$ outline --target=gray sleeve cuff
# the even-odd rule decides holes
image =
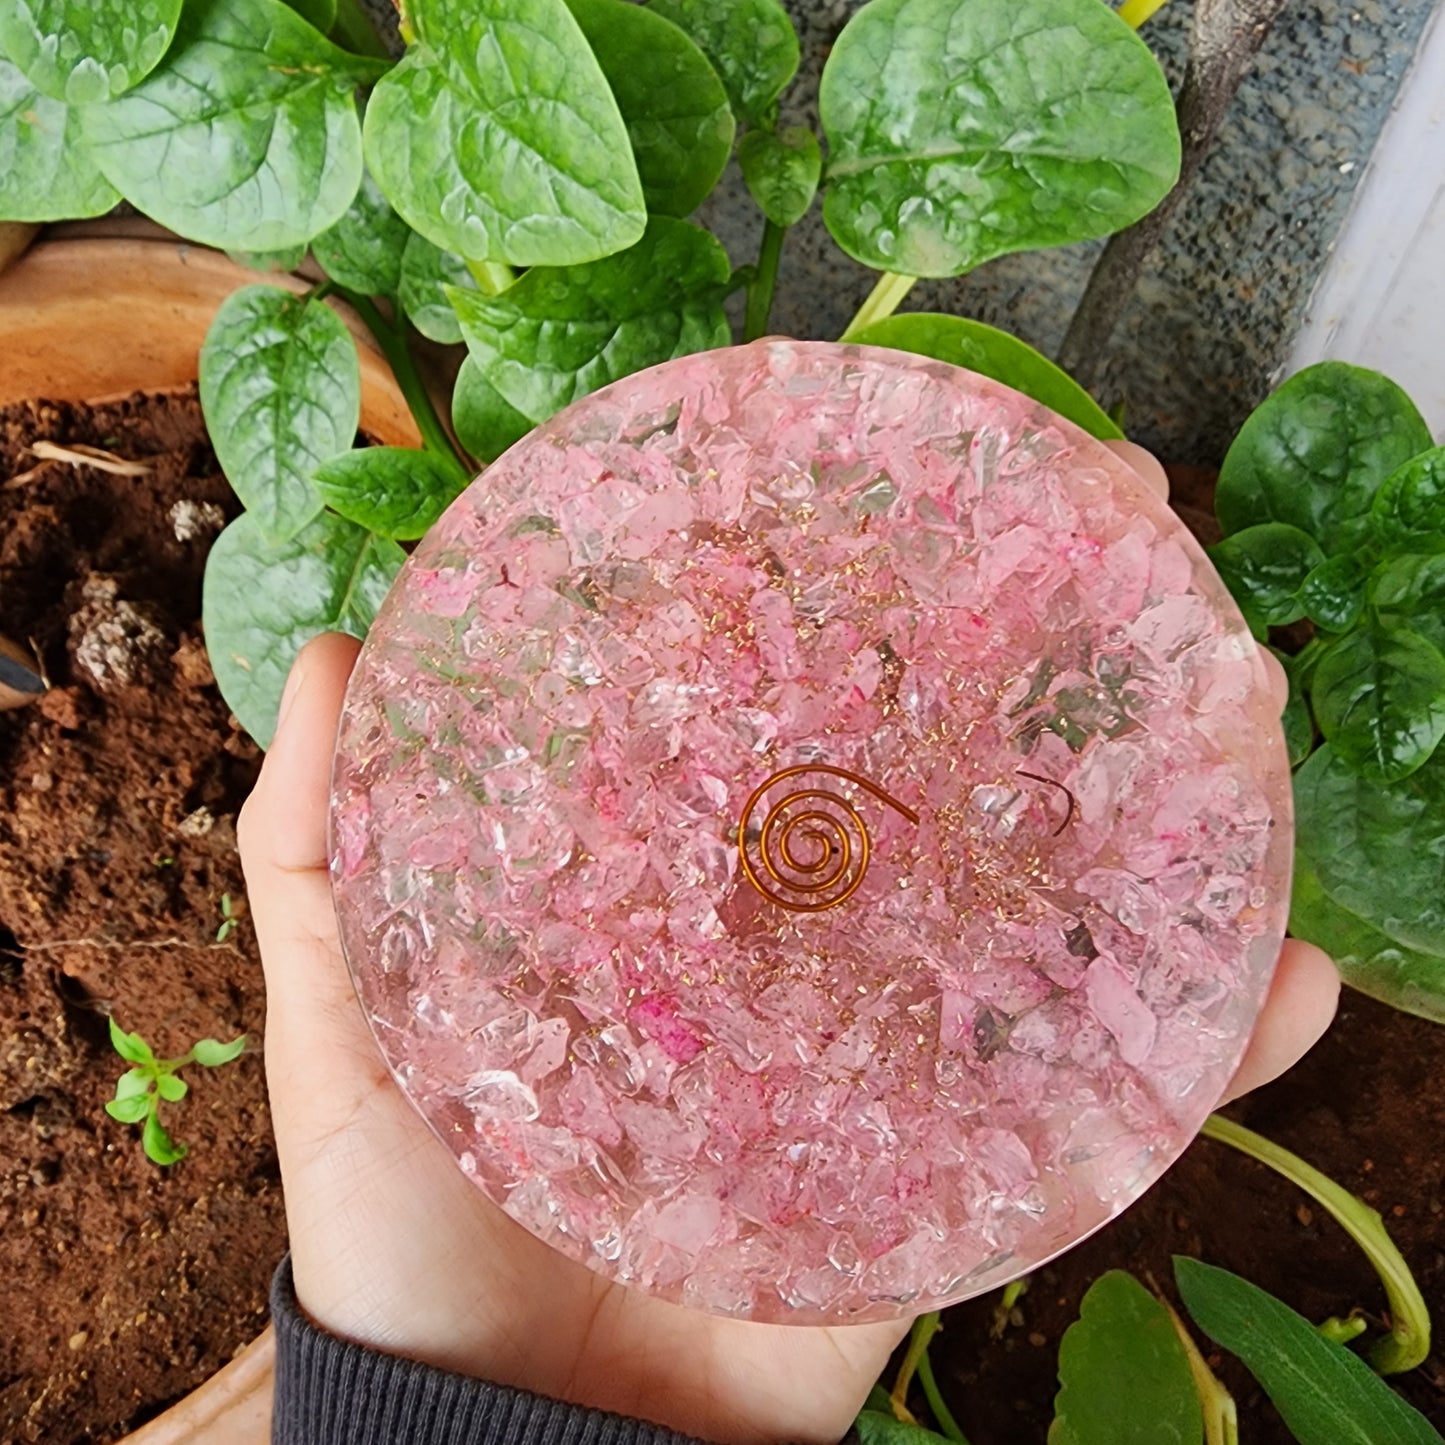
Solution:
[[[271,1292],[271,1308],[277,1343],[272,1445],[698,1445],[688,1437],[653,1424],[582,1407],[477,1380],[376,1351],[329,1334],[306,1317],[296,1302],[289,1255],[275,1271]]]

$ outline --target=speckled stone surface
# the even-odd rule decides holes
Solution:
[[[1123,399],[1131,435],[1173,462],[1215,463],[1283,360],[1434,1],[1290,0],[1226,119],[1212,154],[1115,331],[1100,400],[1108,407]],[[1090,245],[999,259],[964,280],[920,284],[904,308],[952,311],[1006,328],[1052,356],[1058,348],[1099,246]],[[790,235],[780,274],[776,329],[799,337],[836,338],[869,288],[872,274],[843,255],[827,235],[816,208]],[[800,77],[785,101],[784,121],[812,123],[822,61],[857,0],[784,0],[799,26],[805,56]],[[717,232],[739,265],[755,256],[760,224],[734,166],[698,218]],[[1189,0],[1172,0],[1140,32],[1163,61],[1176,88],[1182,69]],[[389,14],[388,0],[368,0],[374,14]]]
[[[333,785],[333,878],[343,943],[380,1046],[400,1084],[480,1188],[539,1237],[610,1278],[692,1307],[803,1324],[888,1317],[969,1297],[1039,1265],[1133,1201],[1187,1145],[1235,1069],[1271,977],[1285,925],[1291,840],[1288,765],[1258,650],[1204,555],[1167,508],[1113,453],[1025,397],[964,371],[869,348],[766,341],[675,361],[597,392],[544,425],[487,471],[419,544],[377,617],[349,687]]]

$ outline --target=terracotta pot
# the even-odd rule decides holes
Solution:
[[[0,407],[27,398],[97,402],[139,390],[160,391],[184,386],[196,380],[200,346],[219,304],[237,287],[261,280],[302,291],[307,283],[288,277],[255,275],[218,253],[167,238],[73,239],[41,241],[0,276]],[[125,1445],[265,1445],[270,1437],[274,1342],[270,1327],[226,1367],[164,1414],[126,1438]],[[388,367],[356,315],[340,303],[336,308],[358,337],[362,385],[361,426],[387,445],[420,446],[420,435]]]

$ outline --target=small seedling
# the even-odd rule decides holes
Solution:
[[[244,1034],[226,1044],[211,1038],[199,1040],[182,1058],[157,1059],[148,1044],[137,1034],[125,1032],[112,1017],[109,1021],[111,1042],[117,1054],[134,1065],[117,1082],[114,1097],[104,1105],[108,1113],[120,1122],[143,1125],[142,1144],[147,1157],[159,1165],[170,1165],[185,1157],[188,1147],[175,1142],[158,1117],[161,1102],[179,1102],[189,1092],[186,1082],[179,1077],[179,1070],[192,1062],[211,1069],[232,1061],[243,1052],[247,1038]]]
[[[239,924],[239,920],[233,911],[233,906],[229,893],[223,893],[220,902],[222,921],[217,931],[216,938],[217,943],[224,943]]]

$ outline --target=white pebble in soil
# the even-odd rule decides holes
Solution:
[[[225,526],[225,516],[221,508],[214,503],[182,499],[173,504],[168,513],[176,541],[183,543],[219,532]]]
[[[82,590],[82,606],[70,617],[70,632],[75,651],[75,666],[101,693],[140,682],[149,662],[161,653],[167,644],[163,633],[132,603],[119,597],[115,579],[94,576],[86,581]]]

